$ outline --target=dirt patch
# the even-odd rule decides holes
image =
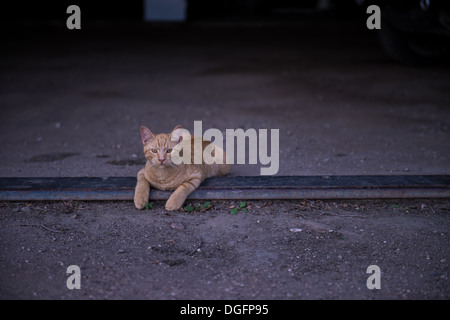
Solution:
[[[232,214],[233,209],[242,206],[238,201],[212,201],[205,212],[200,210],[170,212],[164,211],[164,202],[155,201],[149,210],[139,211],[133,208],[132,202],[63,202],[0,203],[0,261],[2,268],[0,275],[0,298],[67,299],[269,299],[450,299],[450,288],[448,279],[450,204],[449,200],[367,201],[246,201],[245,209]],[[367,266],[377,264],[381,271],[381,290],[369,290],[366,286]],[[81,290],[69,290],[66,286],[68,265],[79,265],[81,272]],[[196,207],[197,202],[187,202],[186,206]]]

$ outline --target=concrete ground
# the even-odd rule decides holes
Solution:
[[[30,28],[16,36],[6,37],[0,59],[0,144],[2,151],[0,162],[0,176],[134,176],[143,164],[143,156],[138,127],[144,124],[155,132],[169,132],[179,123],[192,132],[195,119],[203,121],[203,129],[280,129],[280,162],[279,175],[446,174],[450,173],[450,87],[449,66],[438,65],[420,68],[399,65],[389,60],[380,49],[375,34],[358,21],[349,22],[310,18],[293,25],[254,25],[200,24],[166,27],[146,25],[88,25],[81,30]],[[260,175],[260,165],[235,165],[233,171],[234,175]]]
[[[194,120],[203,120],[203,129],[280,129],[280,175],[437,174],[450,174],[450,80],[448,66],[408,67],[391,62],[380,49],[374,33],[366,30],[364,22],[311,19],[294,24],[267,25],[191,24],[179,26],[85,25],[78,31],[50,27],[19,29],[20,33],[5,35],[0,54],[0,177],[83,176],[134,176],[144,164],[138,127],[145,124],[155,132],[168,132],[178,123],[192,131]],[[163,202],[155,201],[151,210],[137,211],[131,202],[0,202],[0,299],[71,299],[449,299],[448,262],[449,200],[331,201],[249,201],[245,203],[247,212],[230,213],[240,202],[217,199],[206,212],[165,212]],[[374,264],[381,268],[381,290],[371,290],[366,287],[367,267]],[[81,290],[68,290],[66,285],[68,265],[81,267]],[[259,165],[234,165],[232,175],[259,175]]]

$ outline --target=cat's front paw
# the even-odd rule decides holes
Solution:
[[[181,202],[174,199],[170,198],[169,198],[167,202],[166,201],[165,209],[169,211],[172,211],[180,209],[184,202],[184,201],[180,203]]]
[[[148,202],[149,201],[145,198],[143,197],[141,198],[135,198],[134,201],[135,207],[140,210],[142,210]]]

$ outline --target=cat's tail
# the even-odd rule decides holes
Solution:
[[[219,166],[219,174],[223,176],[228,174],[230,172],[231,166],[230,164],[221,164],[217,165]]]
[[[231,167],[229,159],[225,150],[221,149],[223,161],[223,164],[218,164],[219,168],[219,174],[223,176],[228,174],[230,171]]]

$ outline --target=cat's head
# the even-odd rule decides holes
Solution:
[[[141,137],[144,148],[144,153],[147,160],[151,162],[151,164],[161,168],[167,167],[176,165],[172,162],[171,155],[173,149],[176,145],[182,141],[183,137],[181,133],[183,129],[179,124],[172,131],[172,132],[168,134],[163,133],[154,135],[147,127],[143,126],[140,129]]]

